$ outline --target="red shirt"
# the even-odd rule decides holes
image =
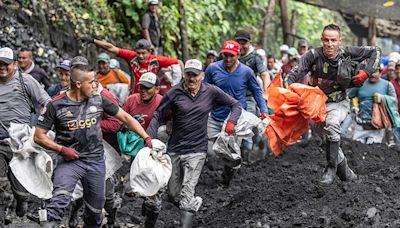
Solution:
[[[119,49],[119,51],[118,56],[126,60],[132,68],[134,76],[134,83],[132,79],[131,82],[130,88],[132,88],[132,84],[135,83],[135,87],[134,88],[133,93],[138,93],[139,91],[139,87],[137,82],[138,82],[142,74],[146,73],[147,72],[152,72],[157,75],[162,67],[167,67],[175,64],[179,64],[178,59],[170,58],[164,56],[150,55],[146,62],[140,65],[138,61],[137,55],[136,52],[125,49]]]
[[[159,105],[163,97],[161,95],[157,94],[155,98],[149,103],[148,104],[144,104],[142,103],[140,98],[140,94],[136,93],[131,95],[126,99],[126,100],[123,105],[123,109],[128,113],[133,116],[136,115],[140,115],[143,117],[143,121],[139,121],[143,128],[147,129],[148,125],[149,125],[155,111]]]

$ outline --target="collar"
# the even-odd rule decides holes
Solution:
[[[26,70],[24,72],[21,68],[21,72],[28,74],[32,72],[31,71],[34,69],[35,65],[35,64],[32,60],[32,63],[30,67]]]

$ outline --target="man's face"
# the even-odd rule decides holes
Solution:
[[[80,71],[77,73],[86,74],[86,79],[81,81],[75,82],[81,93],[85,98],[89,98],[93,96],[94,94],[98,89],[98,82],[93,71],[92,72],[88,72]]]
[[[251,45],[251,41],[243,40],[237,40],[238,44],[239,42],[240,48],[240,55],[243,56],[247,54],[249,50]]]
[[[98,63],[98,69],[100,74],[106,74],[108,73],[110,69],[109,64],[108,62],[100,61]]]
[[[332,59],[336,57],[338,50],[339,47],[342,41],[342,39],[340,36],[339,32],[335,30],[325,30],[322,35],[321,38],[321,39],[323,46],[323,51],[325,55],[328,59]]]
[[[148,88],[142,85],[139,85],[139,88],[140,98],[142,102],[143,103],[147,103],[151,101],[155,95],[159,93],[159,87],[155,86]]]
[[[0,80],[4,81],[7,80],[12,77],[15,73],[16,69],[16,64],[17,63],[13,62],[9,64],[5,63],[1,61],[0,62]]]
[[[393,80],[398,78],[396,72],[396,70],[394,69],[389,69],[387,73],[388,78],[389,80]]]
[[[305,54],[305,51],[306,53],[308,49],[307,46],[298,46],[298,51],[299,55],[301,55]]]
[[[157,13],[157,12],[159,5],[157,4],[149,4],[148,7],[149,7],[149,11],[152,13]]]
[[[222,54],[222,55],[224,62],[225,67],[229,69],[233,67],[238,60],[239,56],[238,54],[234,55],[236,54],[227,53],[225,52],[223,53]]]
[[[378,82],[381,77],[381,72],[379,70],[375,71],[374,73],[372,73],[371,77],[368,78],[369,82],[374,83]]]
[[[208,65],[214,62],[216,57],[213,55],[211,54],[207,56],[206,61],[206,65]]]
[[[31,66],[32,62],[32,56],[31,52],[27,51],[21,51],[23,52],[19,52],[18,57],[18,63],[20,68],[24,70]]]
[[[267,66],[268,70],[270,70],[274,69],[275,63],[275,59],[273,58],[268,58],[267,61]]]
[[[60,83],[62,87],[62,88],[66,88],[69,87],[70,83],[70,75],[69,71],[63,69],[59,69],[58,72],[58,76]]]
[[[138,59],[138,61],[140,65],[144,64],[147,60],[150,54],[150,52],[146,49],[137,49],[136,51]]]
[[[195,91],[200,88],[203,78],[204,80],[204,75],[205,74],[201,73],[198,75],[192,72],[188,72],[184,73],[184,83],[186,87],[190,91]]]

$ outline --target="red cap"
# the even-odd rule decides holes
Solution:
[[[239,54],[240,50],[240,46],[236,41],[232,40],[229,40],[225,42],[221,51],[221,53],[230,53],[235,55]]]

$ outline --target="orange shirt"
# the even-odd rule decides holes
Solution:
[[[107,85],[110,84],[121,83],[125,83],[129,84],[130,83],[128,77],[127,79],[123,72],[124,71],[122,71],[118,69],[110,69],[110,71],[105,75],[98,73],[97,74],[97,79],[99,82],[103,87],[103,88],[107,88]]]

